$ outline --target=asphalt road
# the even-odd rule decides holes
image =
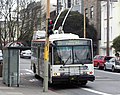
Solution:
[[[85,86],[71,85],[67,84],[69,85],[59,85],[49,86],[49,90],[53,92],[54,94],[59,95],[120,95],[120,73],[118,72],[105,71],[101,70],[95,69],[95,73],[96,79],[94,82],[87,82],[89,83]],[[42,82],[39,80],[35,79],[33,72],[30,69],[30,59],[21,59],[20,70],[20,71],[22,82],[20,83],[24,85],[24,82],[26,85],[33,86],[33,84],[30,83],[33,82],[34,82],[34,88],[32,89],[38,92],[39,92],[38,86],[39,87],[43,88],[42,87]],[[28,76],[27,78],[23,76]],[[26,80],[28,82],[25,82]]]

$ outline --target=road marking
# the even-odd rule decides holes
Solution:
[[[17,92],[6,92],[7,95],[25,95],[23,93]]]
[[[116,75],[120,75],[120,73],[114,72],[104,71],[100,70],[96,70],[96,71],[105,73],[110,74]]]
[[[81,88],[84,90],[94,93],[102,95],[113,95],[111,94],[110,94],[98,91],[86,88]]]
[[[22,69],[20,70],[25,70],[27,72],[23,73],[20,73],[20,75],[29,75],[34,74],[32,70],[26,69]]]
[[[97,76],[95,76],[95,80],[101,80],[105,81],[104,80],[106,81],[109,80],[107,81],[114,80],[107,77]]]
[[[31,73],[20,73],[21,76],[26,75],[31,75]]]
[[[32,73],[33,73],[33,71],[29,69],[20,69],[22,72],[22,70],[25,71]]]
[[[33,82],[38,81],[38,79],[31,79],[28,81]]]
[[[96,81],[112,81],[112,79],[96,79]]]
[[[8,89],[13,89],[15,88],[9,87],[0,87],[1,90]]]
[[[33,73],[33,71],[28,69],[23,69],[28,72]]]

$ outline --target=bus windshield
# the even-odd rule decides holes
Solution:
[[[91,63],[92,65],[92,54],[90,45],[75,45],[77,46],[73,45],[74,46],[70,45],[72,46],[55,46],[54,49],[54,64],[57,65],[64,64],[62,65],[71,64],[87,64]]]

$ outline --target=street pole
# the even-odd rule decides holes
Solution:
[[[85,0],[84,1],[84,38],[86,38],[86,17],[85,4]]]
[[[44,53],[44,75],[43,88],[43,92],[49,91],[48,90],[48,70],[49,56],[49,43],[48,30],[48,21],[50,18],[50,0],[47,0],[46,4],[47,2],[46,15],[46,39]]]
[[[107,0],[107,44],[106,51],[106,55],[109,56],[109,0]]]
[[[57,16],[59,12],[59,0],[57,0]]]
[[[81,13],[84,14],[84,0],[82,0],[81,3]]]
[[[1,30],[1,25],[2,21],[0,21],[0,50],[2,50],[2,37],[1,32],[2,28]]]
[[[84,11],[84,38],[86,38],[86,15],[85,17],[86,13],[85,15],[85,9]]]
[[[17,40],[19,36],[19,0],[17,0]]]

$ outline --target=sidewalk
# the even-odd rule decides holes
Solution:
[[[5,84],[3,83],[2,78],[1,76],[0,79],[0,95],[59,95],[59,94],[54,92],[50,90],[46,91],[48,92],[43,92],[43,89],[41,85],[41,81],[38,80],[33,77],[34,76],[28,75],[30,76],[21,76],[20,81],[21,79],[19,87],[15,86],[9,87]]]

